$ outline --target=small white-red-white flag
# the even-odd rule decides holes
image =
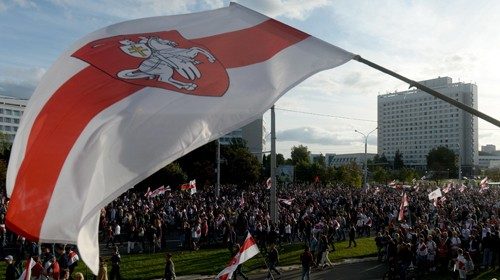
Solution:
[[[35,261],[30,257],[29,259],[28,257],[26,264],[25,263],[25,268],[22,273],[18,280],[30,280],[31,278],[31,270],[34,266],[35,265]]]
[[[257,244],[249,232],[246,238],[238,253],[233,257],[225,269],[224,269],[217,275],[215,279],[224,280],[231,279],[234,272],[238,266],[251,258],[259,253],[259,250]]]
[[[196,180],[192,180],[189,182],[190,188],[190,194],[192,195],[196,193],[197,191]]]
[[[448,193],[451,189],[451,183],[448,183],[446,187],[444,188],[443,188],[442,192],[446,193],[444,194]]]
[[[480,186],[483,187],[483,186],[488,184],[489,180],[489,179],[490,178],[487,177],[483,178],[480,182]]]
[[[266,181],[266,189],[269,189],[267,190],[271,189],[272,185],[272,180],[270,176]]]
[[[489,189],[489,179],[490,178],[486,177],[482,180],[481,180],[480,184],[480,188],[481,188],[479,192],[482,193],[486,190]]]
[[[398,221],[400,221],[404,219],[404,209],[409,205],[406,193],[404,193],[402,197],[399,213],[398,217]]]
[[[240,208],[244,206],[245,202],[245,200],[242,192],[239,202],[239,206]]]
[[[279,200],[278,198],[278,201],[286,205],[290,205],[288,206],[292,205],[292,203],[294,200],[294,198],[288,199],[284,199],[280,198]]]
[[[463,183],[459,189],[459,190],[462,194],[465,190],[465,186]]]
[[[180,186],[180,189],[184,191],[189,191],[189,192],[191,195],[197,192],[196,183],[196,179],[192,180],[188,183],[185,183]]]
[[[69,259],[68,262],[68,266],[70,266],[79,260],[79,256],[78,255],[75,251],[71,250],[70,250],[68,255]]]
[[[150,198],[151,192],[150,187],[148,187],[144,195],[144,197],[148,198],[149,196]]]
[[[396,188],[397,184],[398,183],[394,180],[387,185],[392,188]]]

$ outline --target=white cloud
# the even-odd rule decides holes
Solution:
[[[296,128],[280,131],[277,132],[277,141],[293,141],[306,144],[335,145],[348,145],[357,140],[345,138],[326,130],[318,127],[299,127]]]
[[[14,5],[16,5],[23,8],[32,8],[37,7],[36,3],[34,1],[26,0],[13,0]]]
[[[310,0],[306,1],[300,0],[240,0],[236,2],[267,15],[271,17],[280,17],[280,16],[292,19],[301,20],[305,19],[315,10],[320,8],[331,4],[331,2],[326,0]]]
[[[11,68],[2,69],[2,76],[0,79],[0,95],[4,95],[13,96],[24,98],[29,98],[32,94],[38,83],[47,70],[43,68],[25,68],[13,67]]]

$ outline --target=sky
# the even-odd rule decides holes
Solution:
[[[376,1],[326,0],[241,0],[236,2],[290,25],[332,44],[354,53],[416,81],[448,76],[455,82],[475,83],[478,87],[479,110],[499,120],[500,99],[496,97],[500,88],[500,36],[498,30],[500,23],[500,1],[440,1],[380,0]],[[78,39],[91,32],[114,23],[144,17],[189,13],[228,6],[229,1],[222,0],[0,0],[0,94],[29,98],[43,75],[55,60]],[[408,89],[408,85],[356,61],[351,61],[343,66],[316,74],[286,93],[276,104],[277,152],[289,157],[292,146],[304,145],[313,153],[364,153],[364,137],[355,130],[366,134],[377,127],[377,95]],[[494,144],[500,149],[500,128],[479,119],[479,145]],[[377,131],[368,136],[368,152],[376,153]],[[269,113],[265,113],[265,119],[268,134],[270,130]],[[267,150],[270,142],[267,134]]]

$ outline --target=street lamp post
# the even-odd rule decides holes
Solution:
[[[371,131],[365,135],[365,134],[357,130],[354,131],[364,136],[365,149],[364,160],[364,173],[363,186],[364,188],[367,184],[367,148],[367,144],[368,136],[373,132],[379,128],[377,127]]]

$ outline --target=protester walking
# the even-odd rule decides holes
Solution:
[[[355,240],[356,230],[354,223],[353,226],[352,224],[349,230],[349,243],[348,248],[351,248],[351,246],[353,243],[355,248],[357,245]]]
[[[121,280],[120,266],[121,262],[121,256],[120,256],[118,247],[115,247],[115,250],[110,260],[111,260],[111,268],[109,280]]]
[[[309,246],[305,245],[304,252],[300,255],[300,259],[302,267],[302,275],[301,279],[304,280],[310,280],[310,272],[311,268],[314,264],[314,258],[311,252],[310,251]]]
[[[281,278],[281,272],[279,272],[276,268],[277,265],[279,261],[279,253],[277,249],[275,244],[271,244],[268,253],[267,259],[267,263],[269,271],[267,276],[266,279],[273,279],[272,275],[272,271],[274,271],[278,276],[278,278]]]
[[[165,267],[164,271],[164,275],[163,280],[174,280],[176,279],[175,268],[174,262],[173,262],[171,253],[166,253],[165,257],[166,259]]]

